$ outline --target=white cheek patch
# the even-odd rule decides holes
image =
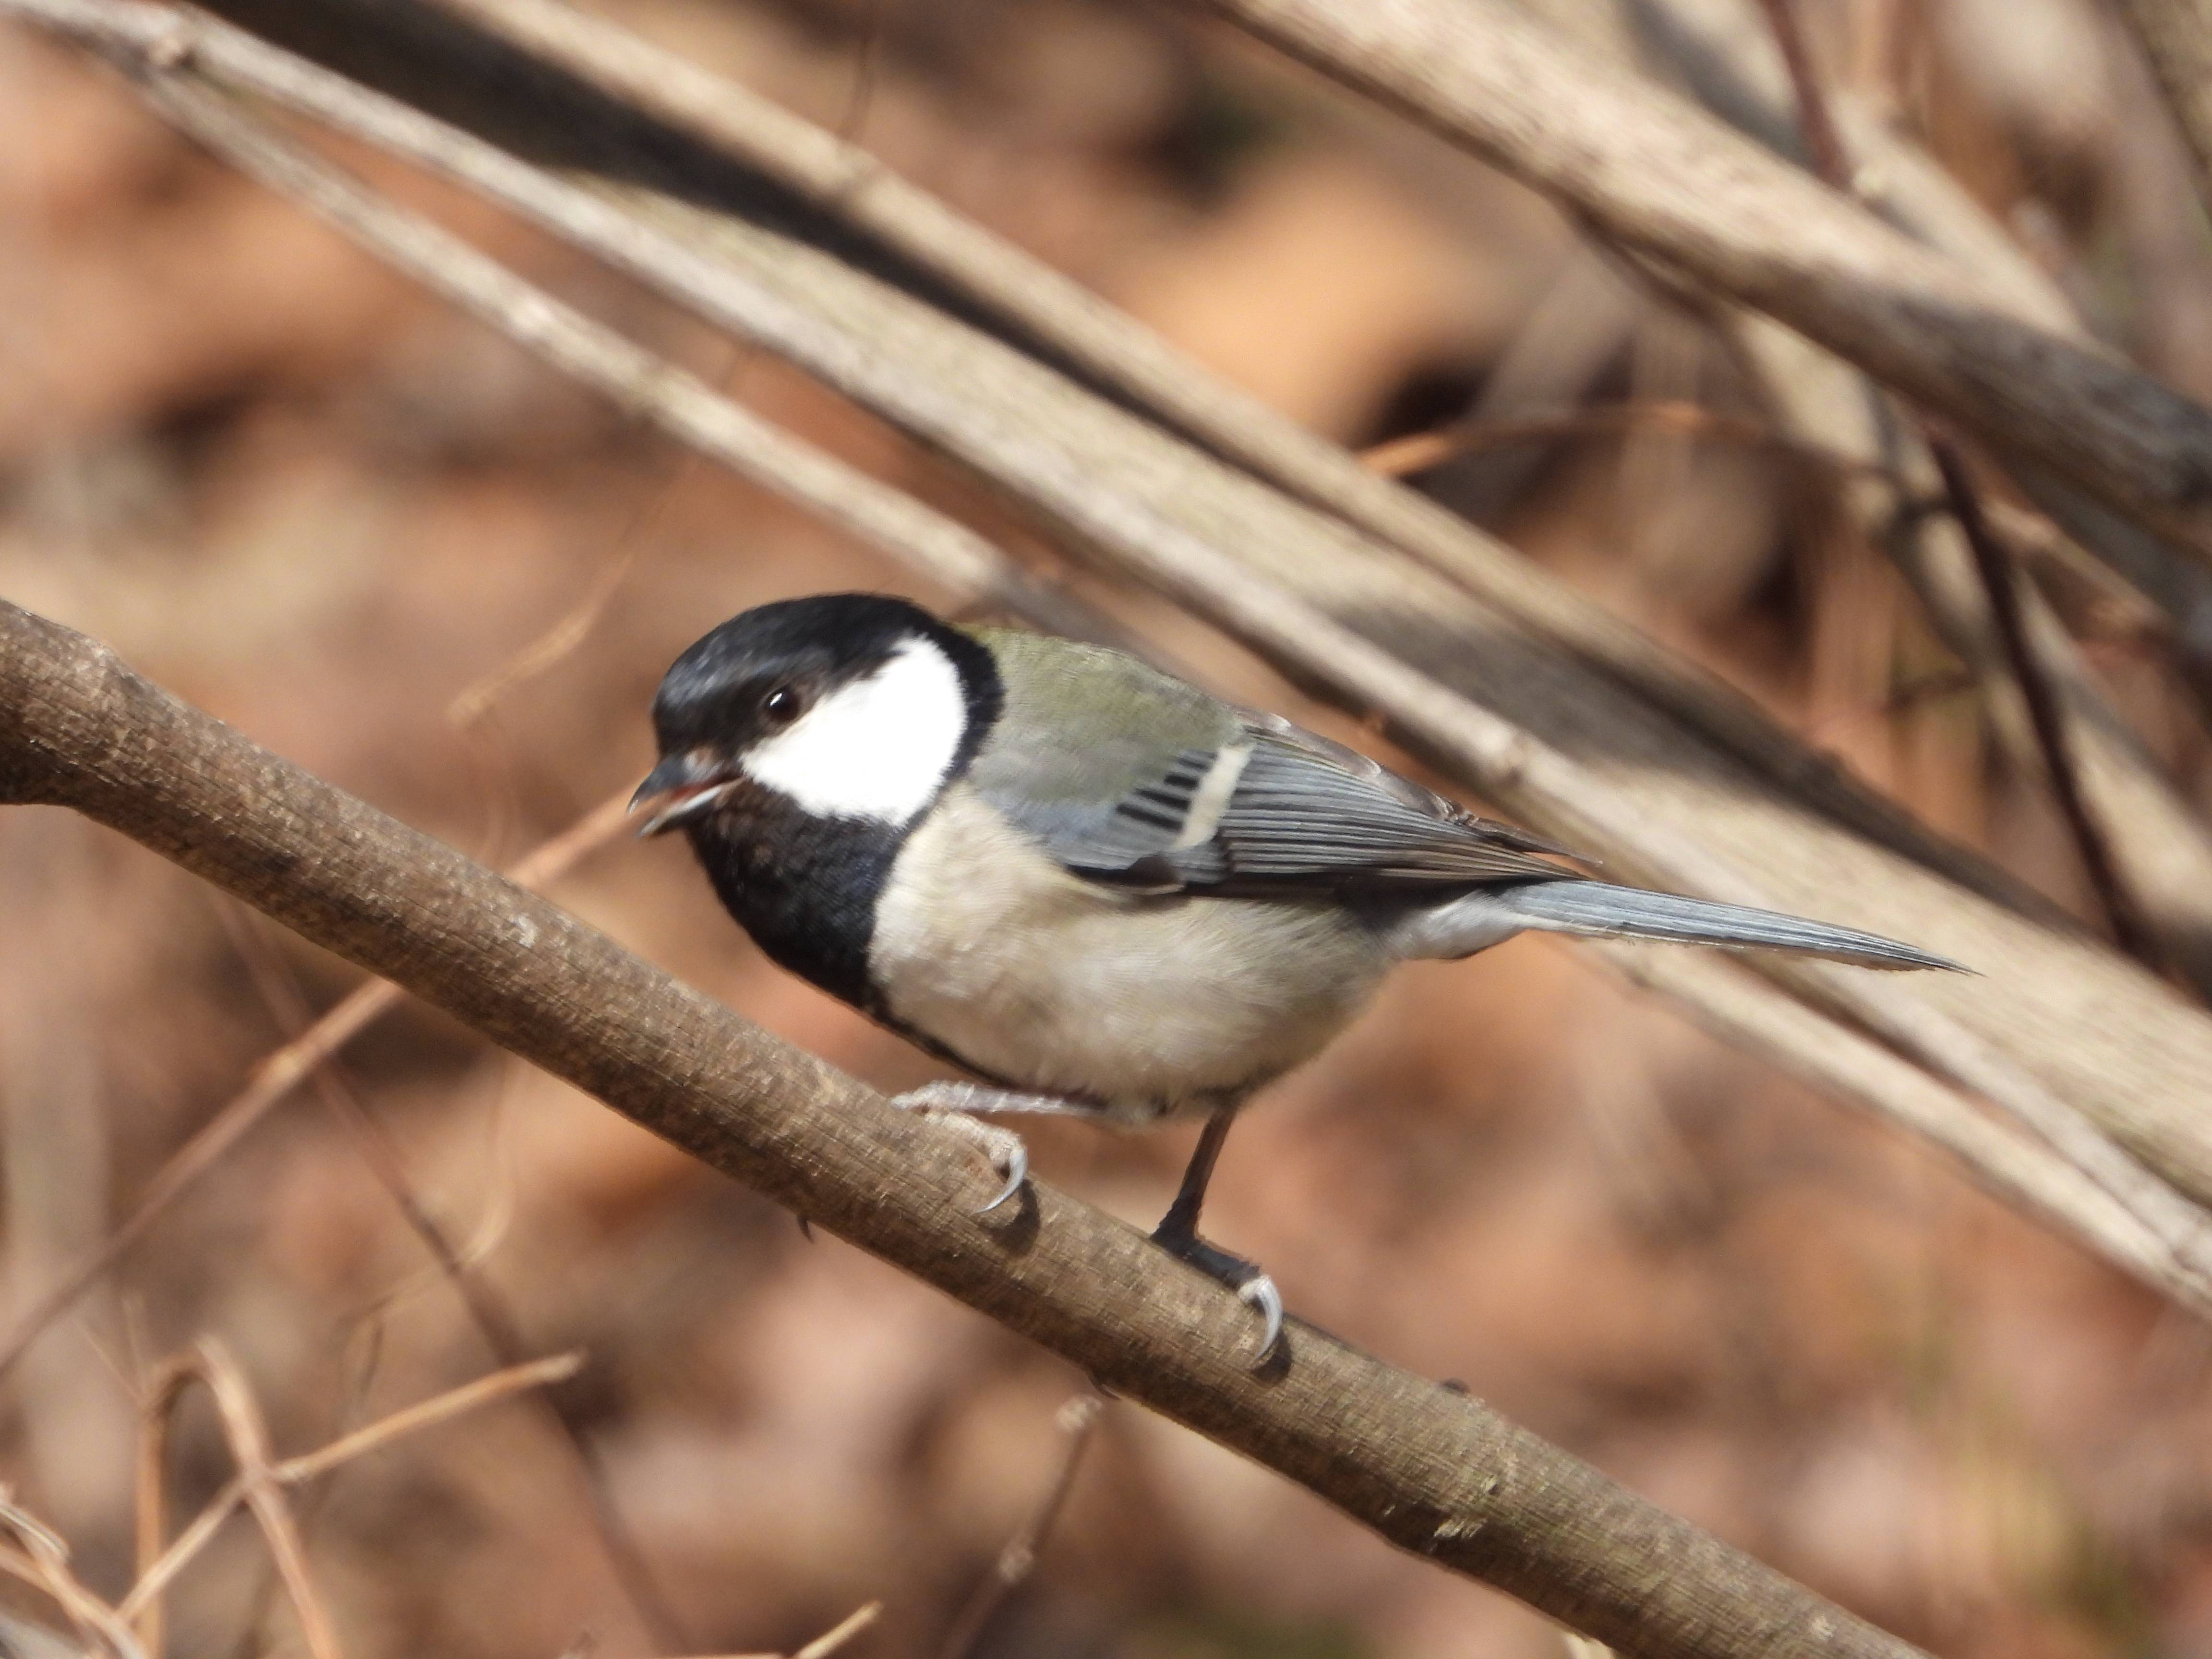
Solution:
[[[757,745],[740,763],[751,779],[779,792],[811,815],[905,823],[928,805],[942,785],[966,730],[969,713],[957,671],[937,645],[918,637],[902,643],[876,673],[843,686],[817,704],[786,730]]]

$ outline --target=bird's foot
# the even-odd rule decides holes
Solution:
[[[1025,1144],[1014,1131],[982,1121],[974,1114],[977,1108],[963,1097],[976,1085],[938,1083],[892,1097],[893,1105],[921,1113],[962,1135],[981,1151],[1005,1182],[996,1195],[974,1212],[978,1215],[989,1214],[1013,1199],[1027,1181],[1028,1157]]]
[[[1202,1240],[1172,1212],[1152,1235],[1154,1242],[1182,1261],[1233,1290],[1239,1299],[1260,1312],[1263,1321],[1262,1338],[1250,1369],[1263,1370],[1276,1356],[1281,1346],[1285,1311],[1280,1292],[1272,1278],[1255,1264]]]

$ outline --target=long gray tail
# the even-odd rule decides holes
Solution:
[[[1470,954],[1524,928],[1589,936],[1638,938],[1676,942],[1783,949],[1881,969],[1940,969],[1965,971],[1957,963],[1880,936],[1769,911],[1579,879],[1562,879],[1480,890],[1407,920],[1399,941],[1406,956],[1457,957]]]

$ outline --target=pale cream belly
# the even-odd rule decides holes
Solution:
[[[870,966],[893,1017],[984,1071],[1022,1088],[1095,1100],[1120,1121],[1138,1124],[1242,1095],[1312,1056],[1368,1002],[1392,958],[1373,935],[1328,905],[1121,894],[1071,876],[978,799],[956,789],[902,848],[877,916]]]

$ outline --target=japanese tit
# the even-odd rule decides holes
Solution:
[[[1233,707],[1119,652],[1013,629],[954,627],[896,598],[836,593],[767,605],[737,616],[684,651],[662,681],[652,711],[662,759],[636,794],[647,836],[682,828],[724,905],[772,959],[991,1085],[936,1085],[901,1102],[950,1113],[994,1153],[1012,1195],[1025,1169],[1018,1139],[967,1115],[1000,1110],[1073,1112],[1126,1127],[1207,1114],[1208,1128],[1158,1238],[1231,1282],[1267,1314],[1272,1349],[1280,1305],[1265,1276],[1196,1239],[1199,1204],[1231,1115],[1254,1092],[1318,1052],[1354,1018],[1397,962],[1468,957],[1526,930],[1792,950],[1884,969],[1955,965],[1894,940],[1790,916],[1603,884],[1550,861],[1563,850],[1513,827],[1477,817],[1362,756],[1274,716]]]

